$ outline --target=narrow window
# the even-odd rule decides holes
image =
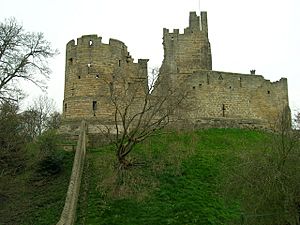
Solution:
[[[79,74],[78,79],[81,79],[81,76]]]
[[[98,79],[99,78],[99,74],[96,74],[96,78]]]
[[[92,46],[93,45],[93,41],[91,39],[89,42],[89,46]]]
[[[67,103],[65,103],[64,108],[65,114],[67,111]]]
[[[207,84],[209,85],[210,84],[209,75],[207,73]]]
[[[70,65],[74,64],[73,63],[73,58],[69,58],[69,60],[68,60]]]
[[[240,87],[242,87],[242,78],[240,77],[239,79]]]
[[[233,87],[229,86],[229,90],[230,89]]]
[[[97,101],[93,101],[92,105],[93,109],[94,112],[97,108]]]
[[[200,87],[203,85],[200,83],[199,86]]]
[[[118,65],[120,68],[121,64],[121,60],[118,61]]]
[[[193,86],[193,90],[195,90],[195,88],[197,87]]]
[[[93,101],[92,105],[93,111],[93,115],[96,116],[95,112],[97,108],[97,101]]]
[[[226,107],[225,109],[225,104],[222,104],[222,116],[225,117],[225,113]]]
[[[270,91],[268,89],[267,93],[270,94]]]

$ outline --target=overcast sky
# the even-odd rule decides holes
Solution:
[[[103,38],[103,42],[108,43],[108,38],[114,38],[123,41],[127,46],[133,58],[137,61],[138,58],[149,58],[149,67],[160,67],[163,57],[162,35],[164,27],[170,29],[179,28],[181,32],[188,26],[189,12],[199,10],[208,12],[209,37],[212,49],[213,70],[244,73],[248,74],[251,69],[255,69],[257,74],[262,75],[267,79],[274,81],[279,80],[282,76],[288,78],[290,107],[294,110],[300,110],[300,42],[300,0],[199,0],[183,0],[80,0],[0,0],[1,11],[0,20],[10,17],[15,17],[27,31],[43,32],[54,48],[58,48],[61,54],[49,62],[53,72],[49,83],[48,94],[56,101],[58,109],[62,108],[64,82],[65,46],[68,41],[89,34],[97,34]],[[31,98],[41,93],[35,88],[29,87],[27,91]]]

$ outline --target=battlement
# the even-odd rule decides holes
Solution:
[[[170,30],[166,28],[163,28],[163,32],[164,36],[167,35],[177,35],[182,34],[184,33],[180,33],[179,29],[173,29],[173,32],[170,32]]]
[[[102,42],[102,37],[93,34],[91,35],[84,35],[78,39],[76,43],[74,39],[68,42],[66,48],[66,60],[71,63],[66,64],[66,70],[69,66],[73,66],[76,64],[81,63],[93,65],[98,61],[105,64],[116,65],[125,65],[130,63],[138,65],[138,63],[134,63],[134,59],[131,56],[127,49],[127,46],[123,42],[116,39],[110,39],[108,44]]]
[[[77,39],[77,45],[80,46],[90,46],[88,47],[99,46],[101,43],[102,37],[98,37],[97,35],[86,35],[82,36],[83,37]]]
[[[200,26],[200,18],[201,17],[197,16],[196,12],[190,12],[189,21],[189,28],[191,32],[199,32],[201,27]]]
[[[173,32],[170,32],[170,30],[166,28],[163,29],[163,35],[164,37],[172,35],[174,36],[184,34],[188,34],[195,33],[200,35],[200,33],[207,35],[208,33],[208,27],[207,16],[207,12],[202,11],[201,14],[201,16],[197,16],[196,12],[190,12],[189,21],[189,27],[188,27],[184,29],[184,33],[180,33],[179,30],[180,29],[173,29]]]
[[[273,82],[267,79],[262,75],[245,74],[239,73],[210,70],[212,71],[200,70],[195,72],[194,70],[192,74],[188,73],[182,75],[185,76],[189,76],[192,81],[191,83],[198,83],[193,81],[201,78],[203,80],[202,84],[217,85],[223,86],[231,89],[232,88],[255,88],[263,86],[271,87],[276,88],[287,88],[287,78],[282,78],[279,80]]]
[[[147,66],[149,59],[138,59],[138,64],[139,64],[141,68],[147,68]]]
[[[83,35],[82,37],[78,38],[76,43],[74,39],[69,41],[67,44],[67,50],[69,49],[73,49],[77,47],[81,48],[82,47],[98,47],[102,45],[110,46],[111,48],[115,48],[127,50],[127,47],[123,42],[116,39],[114,39],[110,38],[108,44],[102,43],[102,37],[95,34],[90,34],[92,35]]]

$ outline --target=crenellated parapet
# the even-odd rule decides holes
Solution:
[[[207,12],[203,12],[202,10],[201,15],[202,16],[197,16],[196,12],[190,12],[189,21],[189,27],[187,28],[185,28],[184,32],[185,34],[190,33],[195,33],[200,32],[206,34],[207,37],[208,31],[207,16]]]
[[[95,35],[85,35],[77,39],[77,43],[73,40],[69,41],[66,47],[66,56],[68,60],[72,60],[74,58],[80,58],[80,60],[93,60],[93,56],[99,57],[99,55],[108,54],[114,59],[118,58],[118,60],[127,60],[131,58],[130,54],[127,50],[127,46],[122,42],[118,40],[114,39],[109,39],[109,44],[102,43],[102,37]],[[106,60],[109,60],[108,56]],[[133,59],[129,61],[133,62]]]

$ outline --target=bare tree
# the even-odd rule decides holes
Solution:
[[[27,109],[21,113],[22,126],[23,128],[25,137],[27,141],[31,141],[38,136],[38,132],[37,125],[38,121],[37,120],[38,116],[38,112],[35,110],[31,109]]]
[[[237,197],[240,199],[244,218],[243,224],[261,224],[265,225],[272,224],[281,224],[300,225],[300,182],[299,184],[300,176],[299,164],[300,156],[300,150],[299,133],[291,129],[291,121],[289,109],[284,109],[281,115],[278,116],[277,124],[274,124],[275,132],[265,136],[265,146],[260,146],[259,151],[251,152],[246,152],[242,151],[238,153],[237,164],[234,170],[229,173],[225,183],[226,197],[233,199]]]
[[[0,101],[17,100],[19,96],[23,94],[22,90],[17,85],[19,80],[26,80],[31,82],[43,89],[45,88],[45,79],[47,79],[50,73],[50,70],[47,64],[47,59],[48,59],[56,55],[58,51],[53,49],[48,41],[46,41],[42,33],[35,33],[25,32],[22,26],[18,24],[14,18],[12,18],[0,23]],[[42,76],[37,76],[39,74]]]
[[[295,129],[300,130],[300,112],[297,112],[295,116],[294,123],[294,125]]]
[[[55,111],[54,112],[50,114],[47,120],[45,126],[46,124],[46,129],[49,130],[54,129],[58,129],[60,127],[61,121],[61,114],[59,112]]]
[[[179,84],[175,87],[169,88],[162,93],[160,87],[163,83],[163,80],[157,79],[157,70],[153,70],[150,84],[144,80],[134,80],[129,82],[127,76],[119,74],[108,83],[110,91],[110,100],[112,107],[114,128],[102,124],[102,128],[101,132],[109,135],[116,146],[116,154],[119,164],[119,168],[122,169],[132,166],[132,163],[127,160],[128,155],[136,144],[142,141],[168,125],[175,109],[180,107],[186,97],[187,92],[183,92]]]
[[[55,105],[53,99],[50,98],[45,95],[44,96],[40,96],[33,101],[33,103],[27,110],[22,113],[23,123],[24,129],[26,130],[27,136],[33,139],[38,136],[49,127],[49,123],[55,112]]]

